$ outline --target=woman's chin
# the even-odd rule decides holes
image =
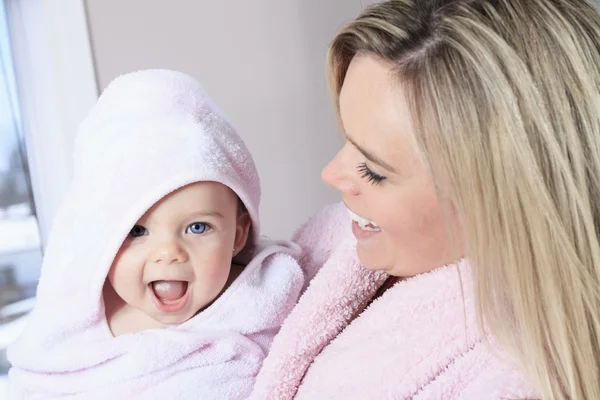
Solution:
[[[383,262],[380,257],[371,250],[367,250],[363,249],[359,244],[357,247],[357,254],[360,264],[366,268],[376,271],[388,271],[391,267],[390,263]]]
[[[374,252],[370,250],[361,249],[360,246],[357,246],[357,256],[362,266],[373,271],[383,271],[392,276],[405,278],[417,275],[420,273],[429,271],[432,268],[420,270],[413,268],[415,266],[404,263],[398,263],[390,259],[393,257],[381,257],[381,253]]]

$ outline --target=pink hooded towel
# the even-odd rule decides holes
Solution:
[[[259,219],[260,183],[254,163],[245,145],[222,114],[206,95],[198,82],[185,74],[163,70],[149,70],[128,74],[116,79],[103,94],[78,131],[75,146],[74,179],[54,222],[43,264],[36,305],[21,338],[9,349],[11,394],[13,398],[132,399],[136,398],[189,399],[238,399],[247,398],[274,336],[296,302],[304,281],[302,270],[294,259],[300,249],[290,242],[259,242]],[[196,181],[216,181],[228,186],[238,195],[250,213],[254,246],[245,249],[241,254],[248,262],[243,272],[214,303],[191,319],[179,325],[113,337],[106,321],[102,292],[107,274],[121,244],[134,224],[153,204],[172,191]]]

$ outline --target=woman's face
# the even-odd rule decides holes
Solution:
[[[394,276],[413,276],[453,262],[455,258],[463,256],[463,247],[451,207],[446,207],[450,212],[445,220],[431,179],[416,149],[413,125],[402,85],[393,76],[392,66],[367,55],[357,55],[350,64],[340,95],[340,113],[346,141],[344,146],[322,172],[322,180],[340,191],[344,202],[353,215],[352,230],[357,239],[357,252],[361,263],[370,269],[383,270]]]

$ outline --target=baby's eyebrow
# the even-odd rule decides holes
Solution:
[[[192,216],[197,217],[210,217],[221,218],[221,219],[225,218],[223,214],[217,211],[209,211],[201,210],[193,213]]]

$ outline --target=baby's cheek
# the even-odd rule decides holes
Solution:
[[[231,259],[220,257],[211,257],[204,266],[203,274],[207,283],[212,287],[216,289],[220,290],[226,282],[231,268]]]
[[[143,280],[143,271],[138,262],[136,262],[136,258],[123,254],[112,264],[108,274],[108,277],[110,281],[117,290],[126,290],[131,291],[135,287]]]
[[[117,279],[116,280],[117,271],[118,273],[117,267],[117,263],[113,263],[110,267],[107,276],[107,280],[114,286],[115,283]]]

